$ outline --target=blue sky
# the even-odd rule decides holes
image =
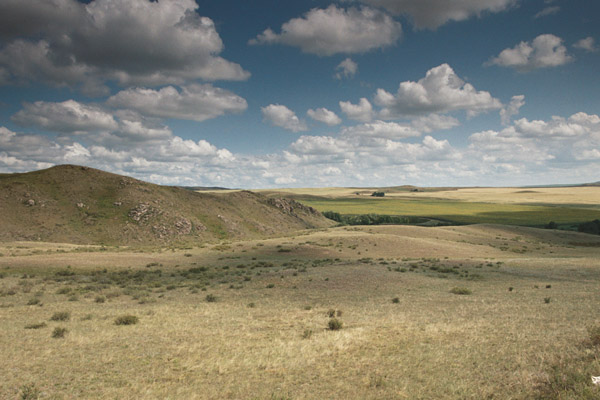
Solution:
[[[0,172],[23,172],[66,163],[82,164],[158,183],[252,188],[289,187],[422,185],[427,186],[495,186],[590,182],[600,180],[600,41],[600,4],[587,0],[358,0],[330,1],[136,0],[5,0],[0,3]]]

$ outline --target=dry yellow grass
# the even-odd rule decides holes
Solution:
[[[554,187],[552,188],[533,188],[529,189],[519,188],[461,188],[454,190],[427,192],[391,193],[387,196],[399,196],[413,198],[436,198],[474,202],[486,202],[502,204],[560,204],[583,205],[593,205],[598,206],[600,202],[600,187]]]
[[[332,187],[324,188],[297,188],[270,190],[272,189],[256,190],[263,193],[278,193],[292,195],[316,196],[332,198],[357,197],[356,193],[360,193],[360,197],[369,196],[374,190],[381,190],[386,192],[386,197],[425,198],[429,198],[473,202],[485,202],[501,204],[544,204],[567,205],[600,205],[600,186],[590,186],[588,187],[549,187],[533,188],[501,187],[497,188],[485,187],[472,187],[432,190],[413,192],[406,190],[397,191],[396,189],[386,190],[386,188],[376,189]]]
[[[312,399],[317,398],[396,399],[530,399],[557,360],[580,352],[589,327],[598,324],[600,261],[600,238],[574,233],[496,226],[476,226],[433,228],[381,226],[322,230],[285,238],[223,244],[190,249],[116,250],[62,253],[69,246],[31,243],[31,253],[7,255],[16,244],[2,245],[0,261],[0,362],[3,378],[0,382],[0,398],[19,398],[23,385],[32,384],[40,391],[40,398],[199,399]],[[197,277],[180,275],[192,267],[208,266],[216,278],[200,285]],[[161,268],[163,284],[158,286],[134,279],[136,270],[148,274]],[[329,309],[341,310],[342,330],[326,330]],[[126,314],[139,316],[138,325],[115,326],[115,317]],[[119,284],[107,279],[129,269],[131,278]],[[53,312],[70,311],[70,321],[50,321]],[[61,326],[69,330],[63,339],[51,338],[52,329]],[[473,295],[460,296],[449,293],[453,287],[468,287]],[[79,297],[69,302],[69,295],[56,293],[67,286]],[[251,263],[270,262],[273,266],[250,269]],[[39,329],[24,329],[29,325],[44,322],[48,325]],[[205,302],[206,294],[216,295],[217,302]],[[43,306],[26,304],[37,297]],[[56,275],[57,271],[72,271],[75,275]],[[590,366],[600,368],[600,364],[592,358]],[[442,267],[461,272],[442,272]]]

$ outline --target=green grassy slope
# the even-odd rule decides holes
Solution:
[[[451,221],[457,223],[487,223],[530,226],[542,226],[551,221],[561,224],[575,224],[600,218],[600,209],[596,208],[577,205],[537,205],[503,204],[473,202],[428,198],[411,199],[398,197],[386,198],[322,198],[295,196],[298,200],[322,212],[327,211],[333,211],[342,214],[375,214],[427,217]]]
[[[0,220],[2,224],[0,240],[37,240],[76,243],[96,243],[112,245],[142,245],[179,242],[214,241],[224,239],[239,239],[280,235],[301,229],[330,226],[331,222],[312,209],[290,200],[267,199],[263,196],[245,191],[241,192],[217,194],[196,193],[182,188],[160,186],[90,168],[70,165],[63,165],[44,170],[21,174],[0,174]]]

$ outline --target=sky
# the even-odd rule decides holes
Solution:
[[[0,5],[0,173],[33,171],[61,164],[84,165],[161,184],[245,188],[353,186],[372,187],[405,185],[432,186],[514,186],[600,182],[600,2],[593,0],[253,0],[1,0]]]

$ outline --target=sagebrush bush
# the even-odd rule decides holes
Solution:
[[[130,325],[137,324],[139,320],[137,316],[131,315],[122,315],[124,316],[120,316],[115,319],[115,325]]]
[[[211,294],[207,294],[205,298],[206,302],[215,302],[217,301],[217,297],[215,295]]]
[[[392,299],[392,303],[395,303],[396,304],[400,302],[400,301],[399,297],[396,297]]]
[[[472,293],[472,291],[470,289],[462,287],[455,287],[450,290],[450,293],[458,295],[471,295]]]
[[[53,330],[52,334],[52,338],[63,338],[68,331],[66,328],[62,327],[57,327]]]
[[[51,316],[50,320],[53,321],[68,321],[70,318],[70,313],[68,312],[56,312]]]
[[[25,329],[40,329],[45,327],[48,325],[44,322],[41,323],[31,324],[25,326]]]
[[[336,318],[331,318],[328,323],[328,329],[331,330],[339,330],[342,328],[343,324],[341,321]]]
[[[100,295],[95,298],[95,302],[98,303],[104,303],[106,301],[106,297]]]

